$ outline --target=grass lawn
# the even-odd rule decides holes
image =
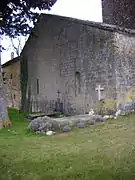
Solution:
[[[18,134],[14,134],[8,131],[8,128],[0,131],[0,180],[135,180],[135,114],[128,117],[121,118],[118,120],[112,120],[105,123],[98,124],[86,129],[76,130],[67,136],[58,136],[48,137],[37,135],[32,134],[27,132],[27,127],[28,123],[23,120],[23,115],[14,110],[9,110],[10,119],[12,120],[13,124],[12,129],[19,133]]]

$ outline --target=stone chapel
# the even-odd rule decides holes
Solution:
[[[135,30],[131,29],[127,29],[119,26],[93,22],[80,20],[72,18],[46,14],[41,14],[41,15],[28,40],[21,54],[21,72],[22,108],[36,112],[42,112],[51,113],[56,111],[71,114],[82,114],[87,112],[97,104],[102,99],[107,100],[112,99],[116,104],[117,108],[121,103],[134,100],[132,93],[135,89]]]

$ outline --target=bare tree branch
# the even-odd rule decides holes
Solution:
[[[11,42],[14,49],[18,57],[20,55],[18,47],[16,47],[13,41],[13,38],[11,38]]]
[[[11,37],[10,39],[11,41],[12,47],[15,52],[17,56],[20,56],[21,50],[22,52],[23,46],[22,37],[18,36],[18,37],[14,39],[14,38]],[[24,40],[25,38],[24,43],[26,42],[28,37],[23,37]]]

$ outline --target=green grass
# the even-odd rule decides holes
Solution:
[[[37,135],[32,134],[27,132],[27,127],[28,123],[23,120],[23,114],[19,114],[17,110],[9,109],[9,116],[13,123],[11,129],[15,130],[19,134],[15,134],[8,132],[8,128],[0,131],[0,180],[135,180],[135,115],[131,115],[128,117],[121,118],[118,120],[112,120],[105,123],[99,124],[86,129],[76,130],[68,136],[58,136],[48,137]]]

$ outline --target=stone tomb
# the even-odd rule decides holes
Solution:
[[[74,128],[83,128],[87,127],[91,125],[93,125],[98,122],[102,122],[104,121],[102,117],[103,116],[95,115],[78,115],[74,116],[59,118],[51,118],[47,116],[35,118],[33,121],[31,121],[28,127],[29,130],[35,132],[42,133],[46,133],[48,131],[61,132],[65,132],[69,131]]]

